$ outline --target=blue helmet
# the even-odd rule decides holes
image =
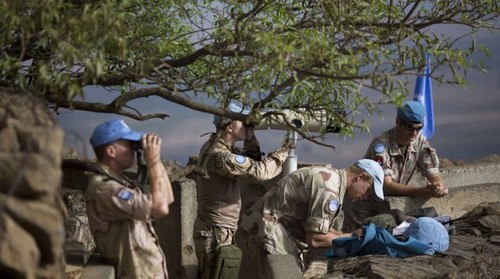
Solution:
[[[247,115],[251,112],[248,110],[243,109],[243,108],[235,103],[231,102],[228,107],[228,110],[235,113],[241,113]],[[214,118],[213,123],[217,126],[223,126],[231,121],[231,118],[221,117],[217,115],[214,115]]]
[[[99,146],[111,143],[117,140],[122,139],[132,141],[140,141],[142,137],[143,133],[141,132],[132,131],[122,119],[115,119],[113,120],[107,121],[99,125],[94,129],[90,142],[93,147]]]

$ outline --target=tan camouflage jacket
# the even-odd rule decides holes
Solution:
[[[261,181],[272,179],[281,173],[282,166],[288,155],[288,148],[277,149],[262,160],[252,159],[259,148],[256,139],[253,143],[246,143],[245,146],[247,150],[251,151],[252,157],[247,156],[249,153],[242,153],[230,146],[221,138],[217,138],[216,142],[212,145],[212,141],[216,139],[215,135],[212,135],[210,139],[203,145],[200,152],[198,163],[201,167],[206,167],[208,172],[209,178],[197,176],[198,211],[198,215],[208,223],[214,226],[219,226],[236,230],[241,206],[241,200],[238,182],[238,177],[251,177]]]
[[[99,164],[103,174],[96,174],[91,176],[89,185],[85,192],[86,208],[91,230],[95,240],[97,250],[106,259],[115,266],[117,278],[168,278],[166,266],[166,259],[159,245],[159,240],[152,226],[150,214],[152,204],[151,195],[142,193],[139,187],[135,187],[130,181],[123,177],[116,177],[106,166]]]
[[[391,176],[394,182],[404,184],[408,184],[416,169],[418,169],[423,176],[427,177],[433,174],[439,173],[439,160],[434,148],[432,148],[426,138],[420,134],[408,147],[406,152],[400,148],[396,141],[395,128],[387,131],[383,134],[374,138],[371,143],[365,155],[365,158],[374,160],[380,163],[386,176]]]
[[[273,229],[265,228],[267,225],[265,219],[269,219],[265,215],[270,216],[287,230],[287,235],[292,236],[296,241],[305,243],[305,232],[311,232],[322,233],[326,234],[333,225],[335,219],[340,212],[346,189],[347,171],[317,166],[302,168],[284,177],[272,188],[243,216],[240,228],[251,234],[260,234],[262,243],[270,244],[277,247],[265,247],[269,252],[282,251],[279,246],[286,243],[287,239],[274,239],[284,234],[276,233]]]

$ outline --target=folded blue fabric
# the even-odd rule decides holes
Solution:
[[[385,228],[376,226],[376,225],[372,223],[363,227],[364,234],[362,238],[358,239],[358,236],[338,238],[332,241],[333,248],[328,251],[327,256],[334,258],[336,257],[359,256],[372,254],[385,255],[389,255],[402,258],[414,255],[422,255],[429,249],[429,245],[410,236],[406,241],[401,241],[397,239]]]

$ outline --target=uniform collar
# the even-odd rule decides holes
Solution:
[[[391,156],[398,155],[403,155],[405,150],[402,150],[397,142],[396,127],[395,127],[388,131],[389,139],[388,145],[389,151]],[[408,147],[407,148],[407,152],[417,152],[417,145],[418,139],[421,135],[419,134],[415,140],[411,141]]]
[[[223,138],[219,136],[218,138],[216,133],[214,133],[211,135],[211,139],[212,141],[217,139],[216,144],[220,144],[228,148],[229,149],[231,149],[231,147]]]
[[[107,176],[112,179],[119,182],[124,185],[128,186],[128,185],[132,186],[134,184],[127,179],[126,179],[122,176],[120,176],[114,173],[108,166],[101,163],[97,163],[96,166],[97,169],[99,174],[101,174]]]

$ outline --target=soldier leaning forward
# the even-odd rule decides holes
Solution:
[[[239,278],[268,278],[266,271],[266,254],[295,255],[299,267],[304,268],[301,255],[304,250],[311,248],[331,247],[333,239],[345,236],[351,236],[353,233],[344,233],[333,227],[334,222],[341,209],[344,197],[353,201],[366,199],[372,196],[380,201],[384,199],[382,182],[384,175],[381,167],[377,162],[367,159],[361,159],[349,168],[337,170],[332,168],[315,166],[300,169],[280,179],[274,187],[255,203],[253,207],[243,215],[236,237],[236,241],[243,253],[242,263],[240,269]],[[359,229],[353,232],[360,236],[363,232]]]

